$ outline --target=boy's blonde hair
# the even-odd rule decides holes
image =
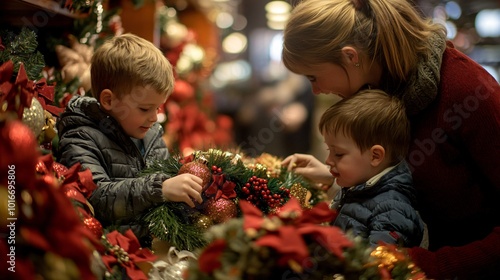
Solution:
[[[172,93],[174,85],[174,79],[172,66],[163,53],[152,43],[142,38],[132,34],[125,34],[111,38],[102,44],[96,51],[92,57],[91,72],[92,95],[98,100],[102,91],[106,89],[110,90],[120,98],[125,95],[130,93],[133,87],[138,86],[150,86],[159,93],[168,96]]]
[[[322,134],[337,134],[341,133],[354,141],[362,152],[370,148],[374,145],[380,145],[384,147],[390,158],[392,164],[395,164],[405,158],[408,151],[410,139],[410,124],[403,103],[397,97],[391,96],[380,90],[363,90],[350,98],[342,100],[328,108],[320,119],[319,128]]]
[[[379,62],[388,73],[390,79],[397,81],[405,81],[410,73],[417,67],[419,56],[429,57],[432,53],[428,46],[429,39],[436,32],[445,32],[445,28],[440,24],[434,24],[421,16],[408,0],[303,0],[293,10],[284,31],[284,39],[282,57],[285,66],[292,71],[300,67],[329,62],[342,66],[342,48],[346,46],[354,46],[369,57],[372,62]]]

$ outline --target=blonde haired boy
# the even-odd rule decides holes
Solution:
[[[131,228],[144,245],[148,245],[150,238],[148,230],[140,225],[138,219],[147,210],[167,200],[184,202],[194,208],[194,201],[201,202],[201,179],[191,174],[184,174],[170,178],[164,174],[152,174],[145,176],[139,176],[139,172],[158,159],[166,159],[169,155],[168,150],[162,138],[163,130],[157,119],[157,113],[159,108],[173,91],[174,81],[172,66],[160,50],[150,42],[133,34],[126,34],[110,39],[97,49],[92,59],[91,71],[92,97],[73,97],[57,124],[60,141],[57,160],[68,167],[78,162],[92,171],[94,181],[98,187],[92,194],[89,200],[94,208],[96,218],[105,226],[116,225],[123,229]]]

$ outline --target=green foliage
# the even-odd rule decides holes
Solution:
[[[18,35],[11,30],[1,30],[0,35],[1,41],[4,48],[0,53],[0,65],[10,60],[14,61],[14,77],[16,77],[21,63],[24,64],[25,69],[29,79],[32,80],[37,80],[42,78],[42,71],[45,66],[44,56],[37,50],[38,44],[36,34],[33,30],[23,27]]]
[[[195,249],[202,248],[206,243],[201,230],[194,224],[199,216],[196,212],[189,208],[185,203],[166,202],[165,203],[149,212],[143,218],[148,225],[150,230],[157,239],[168,241],[173,246],[179,250],[183,250],[194,251]]]
[[[109,21],[116,15],[117,15],[120,10],[116,8],[102,11],[102,21],[100,24],[98,21],[98,16],[95,12],[90,13],[87,17],[80,19],[75,20],[73,23],[73,34],[78,38],[79,42],[89,44],[93,46],[95,50],[106,40],[114,36],[113,32],[110,29]],[[96,5],[98,1],[94,1],[94,5],[93,10],[97,9]],[[97,32],[98,26],[99,23],[100,32]]]

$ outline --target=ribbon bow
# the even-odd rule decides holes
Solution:
[[[278,265],[283,266],[289,264],[291,268],[299,272],[306,266],[313,265],[308,261],[309,255],[308,247],[304,240],[305,235],[312,238],[315,242],[324,247],[339,258],[343,259],[343,248],[352,247],[353,243],[345,236],[341,229],[337,227],[320,225],[320,223],[329,222],[335,217],[336,213],[330,209],[326,202],[321,202],[311,209],[303,210],[299,202],[296,198],[292,197],[280,210],[278,214],[268,217],[264,217],[262,212],[248,201],[240,200],[240,206],[244,216],[244,229],[247,234],[256,236],[258,231],[264,230],[266,234],[256,239],[255,244],[259,246],[270,247],[279,252],[281,256],[278,261]]]
[[[55,116],[59,116],[64,110],[64,108],[59,107],[52,105],[54,101],[55,93],[55,86],[49,86],[46,81],[46,78],[43,78],[36,82],[32,82],[32,86],[35,96],[38,100],[42,106],[44,110],[46,110]]]
[[[10,60],[0,66],[0,104],[2,104],[6,101],[8,105],[7,108],[8,111],[13,111],[17,112],[18,118],[22,119],[24,107],[30,107],[33,96],[34,91],[32,87],[32,82],[29,81],[23,64],[21,62],[19,69],[14,85],[10,81],[10,77],[11,79],[14,69],[14,63]]]
[[[216,175],[212,175],[213,181],[212,179],[212,184],[205,190],[204,194],[208,197],[214,196],[215,194],[215,200],[217,200],[222,197],[222,198],[229,199],[235,198],[237,195],[234,189],[236,185],[234,182],[225,179],[225,175],[223,174],[218,174]]]

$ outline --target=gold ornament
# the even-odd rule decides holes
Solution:
[[[299,201],[302,207],[305,208],[309,208],[313,207],[309,204],[309,201],[312,195],[308,190],[299,183],[294,183],[290,189],[290,196],[296,197]]]
[[[25,107],[23,113],[22,122],[30,128],[33,132],[37,138],[40,134],[45,124],[45,115],[44,110],[41,104],[36,98],[32,98],[32,102],[30,107]]]
[[[267,153],[262,153],[259,157],[255,158],[255,162],[256,164],[260,164],[266,167],[267,171],[267,175],[270,177],[279,177],[279,176],[281,172],[281,159],[277,157]]]
[[[197,227],[203,230],[206,230],[212,226],[213,224],[212,220],[207,216],[204,215],[200,215],[196,221],[195,223],[196,227]]]
[[[377,259],[377,263],[379,268],[384,268],[388,270],[389,271],[391,271],[398,262],[405,259],[405,257],[403,253],[382,245],[377,247],[369,255]]]
[[[46,110],[44,111],[45,119],[45,124],[42,129],[42,133],[39,135],[38,142],[41,143],[51,143],[54,138],[57,134],[57,132],[55,128],[56,124],[56,120],[54,118],[51,113]]]

